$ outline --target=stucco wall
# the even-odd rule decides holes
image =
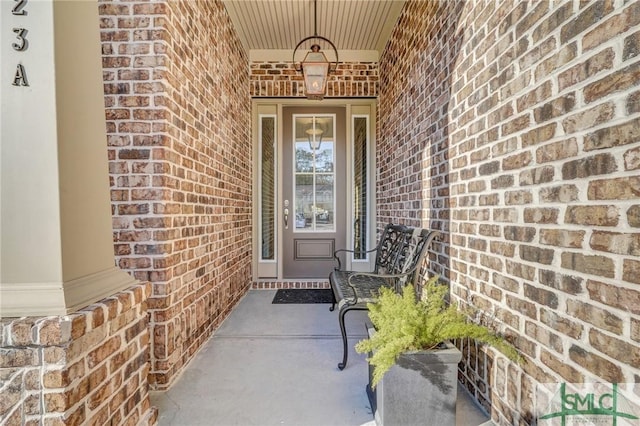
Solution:
[[[623,394],[638,396],[640,331],[640,262],[639,121],[639,72],[640,6],[637,2],[412,1],[407,4],[380,62],[378,149],[378,223],[391,220],[443,229],[447,238],[435,248],[443,276],[450,281],[455,300],[480,308],[515,344],[527,360],[518,366],[491,351],[462,344],[466,361],[459,372],[461,380],[492,413],[492,418],[502,424],[530,424],[535,418],[536,384],[548,382],[620,382]]]

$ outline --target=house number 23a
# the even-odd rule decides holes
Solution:
[[[29,46],[27,38],[28,29],[19,27],[13,29],[17,39],[12,45],[12,47],[15,51],[22,52],[27,50]],[[25,69],[22,63],[17,63],[16,70],[13,80],[12,85],[17,86],[29,86]],[[12,9],[12,14],[16,16],[26,16],[27,14],[26,6],[28,0],[14,0],[15,3]]]

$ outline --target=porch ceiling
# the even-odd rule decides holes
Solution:
[[[314,0],[222,0],[245,48],[250,55],[253,51],[274,50],[288,50],[291,54],[299,41],[308,36],[314,35]],[[342,56],[342,51],[367,51],[381,53],[397,20],[405,0],[317,0],[317,34],[331,40]]]

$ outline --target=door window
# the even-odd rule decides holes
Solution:
[[[293,123],[295,139],[294,150],[294,179],[295,231],[314,232],[335,231],[335,115],[294,115]]]

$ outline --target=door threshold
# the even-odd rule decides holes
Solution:
[[[259,279],[253,282],[251,288],[255,290],[267,290],[290,289],[327,289],[331,287],[327,278],[305,278],[301,279]]]

